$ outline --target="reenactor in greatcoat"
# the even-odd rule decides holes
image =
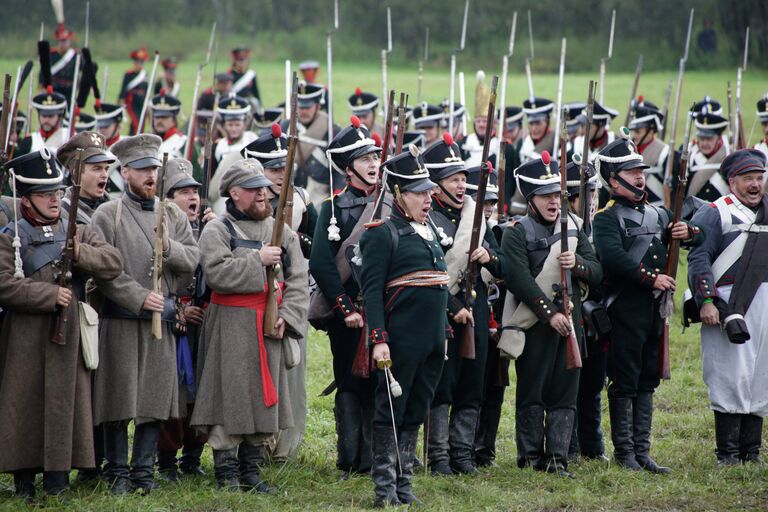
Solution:
[[[307,328],[308,277],[296,234],[286,225],[281,247],[270,245],[274,221],[265,188],[272,183],[264,177],[260,163],[253,159],[241,159],[224,172],[219,195],[228,198],[225,215],[208,223],[200,236],[201,266],[212,293],[202,328],[202,344],[199,350],[200,377],[191,425],[205,428],[213,451],[215,475],[219,488],[269,493],[273,490],[260,479],[259,466],[263,460],[262,446],[281,432],[294,426],[293,409],[288,374],[299,362],[297,339],[305,336]],[[272,327],[263,325],[268,298],[267,267],[278,264],[276,278],[279,289],[277,296],[278,318]]]
[[[101,312],[99,353],[100,365],[95,378],[94,403],[94,425],[105,424],[105,460],[104,475],[116,495],[136,490],[146,493],[154,488],[154,466],[161,421],[179,417],[176,348],[172,327],[176,319],[176,309],[173,295],[178,288],[180,279],[194,272],[198,262],[199,251],[186,215],[174,204],[166,203],[163,225],[161,293],[154,292],[152,284],[153,262],[156,243],[157,208],[162,204],[157,198],[160,138],[152,133],[123,138],[109,149],[121,163],[121,173],[127,188],[121,199],[101,205],[93,215],[92,223],[109,244],[117,248],[124,257],[124,270],[118,278],[106,283],[97,280],[97,284],[105,299]],[[161,339],[155,339],[152,329],[152,317],[155,312],[162,314]],[[131,465],[128,465],[128,424],[134,420],[134,438]]]
[[[131,51],[130,57],[133,62],[133,67],[124,74],[123,79],[118,97],[118,103],[124,106],[125,110],[129,117],[130,123],[129,135],[135,135],[140,128],[138,125],[145,98],[148,93],[148,78],[144,66],[149,57],[146,48],[142,48]]]
[[[730,192],[698,210],[691,221],[701,228],[706,238],[703,243],[688,252],[688,277],[694,314],[702,321],[701,338],[704,381],[707,385],[710,404],[714,414],[717,466],[724,467],[745,462],[759,463],[763,421],[768,412],[768,379],[764,369],[768,363],[768,353],[764,334],[768,271],[765,266],[765,255],[768,250],[766,229],[768,209],[768,197],[765,193],[766,156],[757,149],[735,151],[723,160],[719,172],[728,183]]]
[[[538,159],[543,151],[553,152],[554,143],[554,137],[560,135],[554,133],[554,129],[550,126],[551,120],[551,114],[554,109],[554,103],[548,99],[537,97],[533,97],[526,99],[523,103],[523,111],[526,118],[527,126],[527,133],[523,139],[519,153],[519,160],[521,164],[533,159]]]
[[[611,328],[608,356],[608,395],[614,456],[620,466],[630,470],[645,470],[656,473],[668,473],[670,469],[656,464],[649,454],[653,408],[653,394],[660,381],[657,371],[659,343],[665,325],[660,313],[661,293],[675,289],[675,280],[664,273],[670,236],[680,240],[685,246],[696,246],[703,237],[697,227],[680,222],[671,227],[672,214],[668,209],[648,204],[645,188],[645,165],[633,142],[620,138],[607,146],[595,157],[595,166],[609,189],[613,199],[594,216],[594,245],[604,269],[607,285],[604,298],[609,313]]]
[[[727,138],[723,134],[728,125],[728,120],[722,116],[722,105],[709,97],[705,97],[703,101],[696,103],[690,111],[696,131],[696,140],[691,142],[689,147],[690,151],[688,169],[686,197],[694,196],[705,201],[713,201],[722,196],[728,194],[728,184],[718,171],[723,160],[731,151]]]
[[[519,345],[515,362],[518,386],[516,392],[516,434],[519,468],[527,467],[569,477],[567,456],[574,421],[580,369],[567,367],[568,339],[572,335],[580,347],[585,346],[582,325],[580,283],[595,286],[602,280],[602,269],[576,217],[569,214],[567,224],[568,252],[560,252],[561,228],[561,190],[560,165],[545,154],[540,158],[523,163],[515,172],[518,185],[528,204],[528,214],[505,229],[502,239],[502,251],[506,258],[505,285],[513,297],[507,296],[510,315],[505,314],[502,319],[502,332],[512,329]],[[561,269],[569,269],[571,273],[571,298],[562,288]],[[562,300],[572,300],[571,319],[562,313]]]
[[[429,220],[431,191],[435,188],[417,148],[411,145],[409,149],[384,163],[388,187],[395,198],[390,217],[364,232],[360,241],[362,260],[361,278],[369,333],[367,342],[372,344],[372,359],[377,364],[390,364],[390,368],[376,371],[375,380],[373,431],[374,463],[372,469],[376,507],[422,504],[413,494],[412,482],[419,428],[424,421],[432,401],[444,362],[447,324],[445,314],[448,298],[448,274],[439,235]],[[400,394],[393,392],[393,382],[399,382]]]
[[[68,488],[70,469],[94,468],[94,447],[91,405],[91,372],[85,366],[81,344],[80,302],[85,300],[85,282],[90,276],[105,281],[119,276],[122,266],[120,254],[89,226],[80,226],[75,236],[72,266],[72,288],[59,285],[60,262],[67,235],[66,216],[61,217],[64,175],[51,152],[44,148],[6,163],[15,193],[21,197],[12,223],[5,227],[0,234],[0,303],[6,314],[0,339],[0,410],[5,411],[0,417],[0,472],[13,472],[16,495],[31,502],[35,494],[35,473],[43,472],[43,490],[49,495],[59,494]],[[59,314],[62,318],[62,339],[52,339]],[[83,156],[86,160],[102,152],[89,147]]]
[[[450,294],[447,310],[453,335],[447,346],[447,361],[433,401],[428,423],[429,437],[428,462],[434,474],[472,473],[476,471],[474,460],[474,441],[483,393],[488,342],[489,311],[486,288],[480,277],[472,284],[477,293],[473,306],[467,302],[466,283],[462,282],[469,258],[496,277],[502,277],[502,260],[496,240],[484,217],[480,227],[481,245],[468,257],[475,205],[466,192],[467,171],[458,146],[447,133],[426,149],[423,156],[432,181],[437,184],[430,217],[442,234],[441,241],[444,247],[450,282]],[[473,329],[476,359],[468,359],[460,356],[460,349],[465,340],[465,329]]]
[[[377,146],[367,130],[357,118],[353,117],[353,123],[339,132],[330,144],[329,153],[334,173],[344,174],[348,185],[345,190],[322,203],[314,233],[309,268],[319,288],[313,294],[309,318],[313,325],[328,331],[333,359],[333,370],[336,388],[334,412],[336,420],[337,444],[337,468],[343,472],[342,478],[348,478],[351,473],[367,473],[371,467],[371,425],[373,413],[373,390],[376,382],[367,375],[367,362],[363,361],[360,369],[354,366],[359,343],[366,343],[362,298],[359,282],[354,278],[347,256],[364,231],[364,226],[373,216],[376,183],[379,171],[381,148]]]
[[[646,191],[648,195],[648,202],[655,206],[663,206],[664,200],[664,179],[670,147],[657,137],[662,128],[664,119],[656,105],[640,96],[632,103],[632,118],[628,127],[630,131],[632,139],[643,158],[644,164],[650,167],[646,170]]]

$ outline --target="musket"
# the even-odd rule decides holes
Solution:
[[[205,223],[204,218],[205,212],[209,205],[208,189],[212,175],[213,149],[213,139],[215,138],[217,117],[219,98],[219,93],[217,91],[214,97],[214,108],[212,117],[207,126],[207,132],[204,150],[204,155],[202,171],[202,181],[200,189],[201,204],[198,219],[201,231]]]
[[[502,58],[501,94],[499,104],[499,144],[497,160],[499,199],[497,203],[497,217],[500,224],[506,217],[506,147],[507,143],[506,138],[506,89],[507,83],[509,58],[513,56],[514,52],[517,18],[517,11],[514,10],[507,52]]]
[[[26,113],[25,111],[27,121],[26,123],[24,137],[28,136],[30,132],[31,124],[31,112],[32,108],[33,88],[33,80],[29,80],[28,84],[27,93],[27,100]]]
[[[560,139],[559,136],[561,125],[564,126],[561,113],[562,109],[562,103],[565,65],[566,49],[566,38],[562,38],[559,71],[556,110],[555,138],[553,151],[556,156],[559,148]],[[584,139],[589,139],[589,133],[587,132]]]
[[[290,119],[291,115],[292,115],[291,104],[292,78],[291,63],[290,59],[285,59],[285,87],[284,118]]]
[[[525,71],[527,80],[529,99],[531,102],[535,96],[534,93],[534,89],[532,79],[531,63],[533,60],[535,55],[534,52],[534,42],[532,30],[532,21],[531,12],[529,9],[527,13],[528,21],[529,42],[530,48],[530,57],[525,59]]]
[[[589,137],[585,135],[582,149],[580,167],[580,179],[579,188],[580,208],[579,215],[583,222],[582,228],[586,236],[590,236],[591,232],[591,219],[590,210],[591,194],[588,188],[588,173],[589,153],[590,149],[589,144]],[[589,86],[587,103],[585,108],[587,121],[585,134],[589,134],[593,120],[594,106],[594,81],[590,79]]]
[[[159,58],[159,51],[155,51],[154,60],[148,84],[137,127],[137,133],[144,133],[144,123],[149,104],[152,97],[152,87],[153,89]]]
[[[423,58],[418,65],[418,75],[417,98],[417,104],[421,104],[422,100],[423,72],[425,63],[428,62],[429,54],[429,27],[426,27],[425,32],[425,40]],[[386,95],[386,89],[385,91],[385,97]]]
[[[735,95],[734,128],[734,142],[733,146],[734,150],[743,149],[744,147],[744,142],[743,125],[741,115],[741,99],[742,67],[737,68],[736,90]]]
[[[573,293],[571,270],[560,266],[560,289],[562,301],[562,311],[569,322],[569,333],[566,339],[566,370],[582,368],[582,363],[579,345],[576,338],[571,309],[571,297]],[[567,154],[566,142],[567,138],[564,119],[559,134],[561,151],[560,160],[561,200],[560,225],[560,254],[569,252],[568,231],[568,212],[569,206],[567,186],[567,174],[566,170]],[[564,111],[559,114],[564,116]],[[545,161],[545,165],[549,164]]]
[[[71,176],[72,182],[70,200],[70,207],[65,242],[60,262],[57,270],[58,274],[56,278],[57,285],[61,287],[71,289],[72,277],[72,268],[75,257],[75,249],[77,233],[77,215],[79,207],[80,186],[84,149],[77,148],[77,163],[74,174]],[[57,307],[55,327],[51,338],[51,342],[61,345],[65,344],[65,333],[67,326],[67,319],[66,308]]]
[[[612,12],[611,24],[609,42],[608,54],[606,58],[601,58],[599,80],[599,101],[601,105],[604,105],[604,85],[606,69],[606,62],[612,58],[612,54],[615,28],[616,12],[615,8]],[[555,155],[557,155],[557,151],[555,149]]]
[[[670,379],[671,374],[670,367],[669,338],[669,320],[673,311],[674,292],[665,291],[660,306],[660,312],[664,322],[662,335],[659,341],[659,352],[657,362],[657,376],[662,379]],[[675,192],[672,226],[681,221],[682,210],[687,182],[687,171],[689,156],[689,145],[691,124],[689,124],[685,135],[678,171],[678,183]],[[670,237],[666,264],[664,273],[672,278],[676,279],[680,254],[680,240]]]
[[[732,91],[731,82],[729,79],[727,82],[727,115],[729,132],[729,140],[731,147],[735,147],[736,139],[736,128],[733,123],[732,102]]]
[[[194,156],[194,144],[195,132],[197,121],[197,100],[202,78],[203,68],[209,63],[212,49],[215,37],[216,27],[216,22],[213,22],[205,61],[198,65],[192,99],[192,108],[188,125],[185,151],[187,160],[192,161]]]
[[[381,164],[385,163],[388,157],[390,142],[392,138],[394,103],[395,90],[391,90],[389,94],[386,118],[384,139],[382,145]],[[383,173],[380,168],[378,175],[376,186],[376,195],[374,212],[369,220],[364,226],[368,227],[375,225],[381,221],[381,217],[383,204],[384,188]]]
[[[334,32],[338,30],[339,26],[339,19],[338,0],[334,0],[334,24],[332,29],[327,32],[327,92],[326,96],[327,102],[327,113],[328,117],[327,128],[327,143],[329,147],[334,136],[333,129],[333,114],[332,103],[333,99],[332,88],[332,37]],[[331,181],[330,186],[330,194],[333,195],[333,184]]]
[[[464,113],[462,117],[462,124],[460,133],[463,139],[466,135],[467,121],[467,109],[465,87],[464,73],[460,71],[458,75],[459,81],[459,102],[464,108]],[[490,133],[491,128],[488,128]],[[450,134],[453,136],[453,133]]]
[[[297,74],[293,72],[291,99],[291,114],[289,123],[288,144],[285,170],[277,205],[271,240],[270,244],[274,247],[282,247],[285,222],[291,223],[291,218],[287,215],[293,206],[293,189],[292,185],[295,155],[298,141],[297,124],[297,102],[298,80]],[[264,332],[270,338],[279,339],[278,332],[275,326],[278,320],[278,306],[279,284],[277,280],[281,267],[280,263],[267,267],[267,282],[268,288],[266,305],[263,324]],[[278,129],[280,125],[275,125]]]
[[[643,65],[643,56],[644,55],[640,54],[637,62],[633,84],[631,91],[627,113],[625,119],[624,126],[629,126],[631,119],[632,121],[633,106],[636,96]]]
[[[381,51],[382,78],[383,88],[383,100],[385,101],[387,97],[388,85],[388,72],[387,57],[389,53],[391,53],[393,48],[392,43],[391,9],[387,6],[386,10],[387,26],[387,47]],[[388,109],[388,104],[383,107]]]
[[[665,201],[668,207],[671,201],[671,191],[670,187],[674,157],[673,157],[675,150],[675,142],[677,130],[677,125],[685,67],[688,56],[694,13],[693,7],[690,12],[689,21],[684,54],[679,63],[679,67],[673,115],[671,135],[669,141],[669,152],[670,158],[667,159],[667,164],[665,172],[664,189]]]
[[[665,94],[665,99],[663,107],[661,112],[663,119],[661,132],[659,136],[661,140],[665,140],[667,131],[667,127],[669,106],[673,84],[672,80],[670,78]]]
[[[165,190],[165,176],[167,167],[168,153],[163,153],[162,165],[157,180],[157,186],[159,198],[159,204],[157,209],[153,261],[152,282],[153,292],[162,295],[162,288],[161,279],[163,268],[163,238],[165,210],[166,205]],[[155,339],[161,340],[163,332],[162,325],[162,312],[153,311],[152,316],[152,334]]]
[[[0,116],[0,140],[6,140],[6,131],[8,128],[8,119],[10,115],[10,101],[11,75],[6,74],[4,80],[4,86],[2,98],[2,112]],[[6,188],[6,183],[8,174],[5,165],[8,159],[7,145],[3,144],[0,148],[0,194],[4,193]]]
[[[483,209],[490,170],[489,158],[490,144],[490,137],[485,137],[484,140],[481,161],[479,181],[478,185],[467,264],[465,275],[465,302],[471,313],[477,296],[475,285],[480,273],[480,266],[476,261],[472,261],[471,256],[480,245],[480,236],[481,226],[486,222]],[[467,323],[464,328],[464,335],[459,353],[460,357],[472,360],[476,358],[474,334],[474,328],[471,323]],[[496,74],[492,82],[490,98],[486,120],[486,126],[491,128],[494,124],[496,103],[496,94],[499,78]]]
[[[81,59],[81,54],[77,53],[75,60],[75,65],[72,90],[70,102],[69,123],[69,128],[65,133],[65,142],[76,133],[76,120],[75,118],[78,111],[76,98],[77,100],[79,71]]]
[[[465,5],[461,36],[459,47],[452,50],[450,64],[450,88],[448,102],[449,100],[449,108],[448,131],[453,137],[454,112],[456,67],[456,57],[457,53],[464,50],[465,46],[467,23],[468,18],[469,0],[466,0]]]
[[[407,99],[407,95],[401,92],[400,97],[400,101],[398,107],[398,127],[395,148],[395,155],[399,155],[402,151],[404,137],[404,133],[406,130],[405,124],[406,124],[405,118],[406,114]]]
[[[109,73],[109,66],[105,64],[102,76],[102,82],[101,89],[100,89],[104,97],[107,97],[107,89]]]

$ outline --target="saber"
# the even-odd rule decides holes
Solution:
[[[392,400],[393,396],[396,398],[403,394],[400,386],[391,374],[391,369],[392,363],[391,359],[386,359],[377,361],[377,368],[384,371],[388,401],[392,423],[393,433],[396,451],[396,455],[398,467],[398,476],[402,476],[402,468],[400,456],[396,424],[395,420]]]
[[[451,75],[450,80],[449,109],[448,131],[453,137],[453,122],[455,90],[456,58],[457,53],[463,51],[465,47],[466,33],[468,16],[469,2],[471,0],[466,0],[465,4],[464,15],[462,26],[462,30],[459,48],[453,50],[451,54],[450,71]]]
[[[599,87],[600,98],[599,101],[601,105],[604,105],[604,84],[606,68],[606,62],[611,59],[612,55],[614,37],[616,14],[615,8],[612,12],[608,54],[606,58],[602,58],[600,64]]]
[[[557,99],[557,112],[555,124],[555,134],[557,134],[554,138],[554,143],[553,154],[558,155],[558,153],[560,142],[560,128],[563,123],[561,114],[562,108],[562,103],[564,79],[564,71],[566,52],[566,38],[563,38],[561,42],[561,51],[558,82]],[[589,133],[587,133],[584,138],[589,138]]]
[[[151,88],[153,87],[159,60],[159,51],[155,51],[155,55],[152,69],[149,81],[148,80],[147,90],[139,119],[139,122],[137,128],[137,133],[143,133],[144,129],[144,123],[149,103],[151,99]]]

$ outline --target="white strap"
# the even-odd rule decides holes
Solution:
[[[51,67],[51,74],[54,75],[58,74],[74,57],[76,53],[74,49],[70,48],[67,51],[57,63]]]
[[[250,84],[255,76],[255,72],[252,70],[248,70],[243,76],[234,83],[231,91],[237,94],[249,84]]]
[[[146,80],[146,72],[142,69],[135,78],[128,83],[126,87],[126,92],[133,90]]]
[[[741,232],[716,259],[712,265],[712,271],[715,284],[718,282],[729,268],[739,260],[742,255],[747,239],[747,232]]]

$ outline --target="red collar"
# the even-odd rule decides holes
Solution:
[[[602,147],[606,140],[607,140],[608,134],[607,129],[600,138],[596,140],[590,140],[590,148],[593,149]]]
[[[639,154],[643,154],[645,150],[646,149],[652,144],[655,139],[652,139],[652,140],[646,143],[639,146],[637,146],[637,149]]]
[[[719,151],[723,145],[723,138],[719,137],[716,145],[712,152],[708,154],[705,153],[705,156],[709,159]]]
[[[106,146],[109,147],[115,143],[120,139],[120,135],[118,132],[115,136],[107,140],[106,141]]]
[[[178,131],[177,127],[173,127],[166,132],[165,133],[162,138],[163,138],[164,141],[169,139],[169,138],[177,133],[178,133]]]
[[[39,132],[45,141],[46,140],[52,136],[59,128],[58,126],[49,132],[39,128]]]

